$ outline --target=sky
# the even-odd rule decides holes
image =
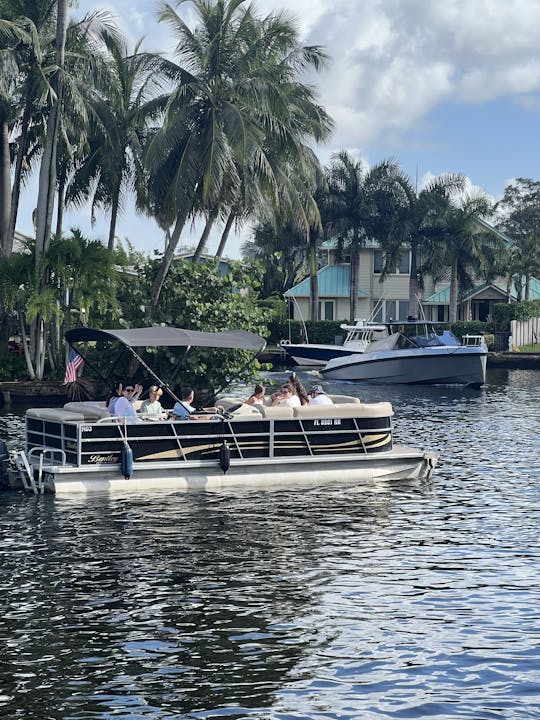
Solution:
[[[334,153],[344,149],[370,165],[393,157],[420,187],[427,179],[445,172],[463,172],[473,186],[481,189],[497,201],[508,184],[518,177],[540,179],[540,45],[537,38],[540,25],[540,0],[293,0],[254,0],[259,15],[283,11],[296,21],[302,43],[321,45],[330,57],[329,67],[321,74],[307,79],[318,87],[318,100],[334,120],[335,128],[329,141],[315,149],[323,164],[327,164]],[[159,3],[155,0],[107,0],[79,0],[76,17],[100,8],[109,10],[132,43],[144,36],[143,49],[173,54],[174,39],[168,27],[157,22]],[[117,225],[118,238],[128,238],[139,251],[163,250],[163,233],[152,220],[137,215],[132,204],[127,203]],[[107,240],[108,219],[103,213],[91,228],[88,210],[67,214],[65,227],[78,226],[92,238]],[[31,215],[37,196],[35,181],[26,189],[17,227],[21,232],[32,233]],[[226,255],[239,258],[240,242],[248,237],[248,231],[229,240]],[[188,247],[197,242],[199,229],[183,235],[180,243]],[[178,10],[189,23],[191,5],[186,1]],[[216,250],[218,233],[209,240],[208,251]]]

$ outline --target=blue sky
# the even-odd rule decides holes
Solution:
[[[540,47],[537,40],[540,23],[540,0],[297,0],[288,3],[277,0],[254,0],[260,14],[283,10],[296,19],[303,42],[323,45],[332,60],[329,68],[316,79],[320,100],[336,123],[332,139],[317,151],[323,163],[327,163],[332,153],[344,149],[371,164],[392,156],[413,179],[418,175],[420,186],[425,179],[444,172],[463,172],[472,184],[498,200],[507,184],[517,177],[540,178],[540,147],[538,132],[540,117]],[[98,8],[109,10],[133,43],[144,35],[144,49],[171,52],[174,44],[168,28],[158,24],[156,16],[159,5],[155,0],[107,1],[79,0],[78,16]],[[155,248],[163,250],[163,234],[153,221],[137,215],[129,204],[118,222],[117,233],[120,238],[128,237],[137,249],[150,253]],[[107,218],[103,215],[91,229],[88,212],[68,213],[66,226],[78,225],[92,237],[107,238]],[[29,221],[36,196],[34,182],[24,194],[18,230],[30,233],[32,229]],[[238,256],[240,238],[233,238],[227,250],[231,256]],[[197,240],[197,231],[181,239],[189,247]],[[189,1],[179,9],[188,22],[191,11]],[[215,249],[218,239],[210,238],[209,250]]]

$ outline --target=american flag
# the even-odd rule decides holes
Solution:
[[[76,382],[79,368],[84,365],[84,361],[82,357],[73,349],[70,350],[69,359],[66,368],[63,384],[67,384],[71,382]]]

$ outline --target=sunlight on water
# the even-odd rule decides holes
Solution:
[[[540,389],[535,372],[514,371],[492,374],[483,391],[448,388],[332,386],[334,392],[356,393],[367,401],[391,399],[396,411],[396,441],[440,452],[440,465],[430,483],[297,486],[251,490],[62,498],[0,494],[0,575],[3,600],[0,618],[0,717],[29,720],[138,718],[295,720],[411,718],[530,719],[540,717],[539,512],[540,488]],[[13,448],[21,443],[22,420],[14,415],[2,418],[2,434]]]

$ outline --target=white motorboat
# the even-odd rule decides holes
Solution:
[[[309,343],[292,343],[286,340],[281,341],[280,345],[289,358],[296,364],[302,366],[325,366],[328,361],[334,358],[341,358],[363,352],[373,340],[387,334],[387,329],[384,324],[360,320],[353,325],[343,324],[339,326],[347,333],[342,345]]]
[[[466,335],[462,343],[447,330],[441,335],[437,334],[434,323],[426,320],[407,320],[409,321],[387,323],[388,337],[371,342],[362,352],[343,358],[334,358],[320,371],[326,380],[333,380],[392,384],[457,384],[475,387],[481,387],[485,382],[487,355],[487,349],[482,335]]]
[[[393,407],[387,402],[365,404],[352,397],[334,396],[334,404],[293,408],[280,406],[251,406],[230,397],[219,399],[225,410],[222,414],[197,415],[197,420],[166,417],[130,422],[110,416],[103,402],[70,402],[59,408],[31,408],[26,413],[26,436],[24,449],[13,454],[3,478],[9,485],[36,492],[138,491],[145,489],[206,489],[238,484],[250,486],[305,482],[423,479],[429,478],[436,463],[436,455],[426,451],[393,445]],[[164,346],[190,346],[263,350],[263,338],[246,332],[203,333],[172,328],[157,327],[128,330],[94,330],[84,327],[66,333],[69,345],[118,341],[142,361],[134,348]],[[160,385],[164,385],[145,363],[146,368]]]

